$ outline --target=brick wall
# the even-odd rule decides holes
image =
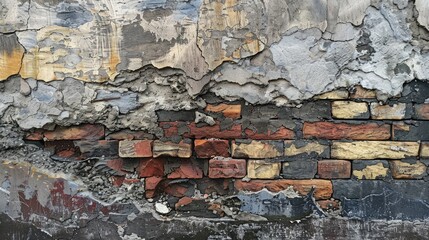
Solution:
[[[348,188],[349,179],[375,184],[381,180],[389,182],[426,179],[429,154],[429,104],[419,95],[412,93],[392,98],[382,105],[376,98],[376,93],[358,86],[350,90],[340,90],[322,95],[297,107],[277,107],[273,105],[261,105],[255,106],[241,102],[226,102],[216,99],[206,106],[197,110],[176,112],[162,110],[157,112],[160,133],[154,135],[143,131],[122,130],[113,133],[101,125],[91,124],[56,128],[52,130],[37,129],[28,133],[25,140],[41,144],[52,153],[53,160],[70,159],[78,161],[90,158],[106,158],[111,183],[117,187],[129,183],[142,184],[145,190],[145,197],[149,199],[168,196],[170,207],[179,209],[207,195],[231,195],[240,191],[258,192],[264,188],[276,192],[292,188],[300,195],[313,194],[321,209],[338,208],[341,204],[341,191]],[[207,207],[218,214],[223,214],[213,205]]]

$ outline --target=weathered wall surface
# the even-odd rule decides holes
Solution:
[[[143,0],[0,0],[0,233],[9,238],[53,239],[162,239],[181,238],[220,239],[273,239],[296,238],[332,239],[423,238],[428,236],[429,208],[428,176],[429,150],[429,2],[425,0],[304,0],[300,1],[286,0]]]

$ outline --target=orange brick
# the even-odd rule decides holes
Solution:
[[[241,114],[241,105],[237,104],[238,105],[232,105],[224,104],[214,105],[208,104],[205,110],[207,112],[214,112],[221,113],[226,117],[234,119],[240,118]]]

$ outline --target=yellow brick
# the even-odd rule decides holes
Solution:
[[[389,169],[383,166],[383,165],[381,162],[376,164],[367,166],[364,169],[360,170],[353,170],[353,176],[354,176],[358,179],[363,179],[372,180],[376,179],[380,177],[386,177]]]
[[[344,142],[335,141],[332,146],[331,153],[332,158],[345,159],[352,159],[350,160],[359,159],[402,159],[408,156],[418,156],[419,148],[419,142],[406,142],[384,141],[366,141]]]
[[[308,141],[306,145],[301,146],[302,141],[299,141],[287,140],[283,143],[285,143],[285,153],[284,151],[285,156],[294,156],[305,153],[309,154],[313,152],[318,154],[319,155],[326,151],[329,147],[328,145],[323,145],[318,142],[314,141]],[[297,143],[299,144],[297,146],[296,142]]]
[[[426,175],[426,171],[427,169],[426,165],[419,161],[414,162],[416,163],[411,163],[400,161],[391,161],[392,171],[392,175],[394,178],[405,179],[417,179],[421,178]]]
[[[405,118],[406,110],[406,104],[404,103],[393,104],[392,106],[388,105],[381,105],[376,102],[372,102],[370,106],[371,110],[371,118],[374,119],[387,119],[398,120],[403,119]]]
[[[426,143],[422,143],[420,155],[421,158],[429,158],[429,142],[424,142]]]
[[[314,99],[328,99],[335,100],[344,99],[348,99],[348,95],[349,95],[348,91],[344,90],[333,90],[335,91],[328,92],[314,97]]]
[[[283,155],[283,141],[258,141],[254,140],[249,142],[250,141],[243,141],[237,140],[232,142],[232,156],[238,158],[254,158],[258,159],[265,158],[274,158],[279,157]]]
[[[247,166],[248,175],[247,176],[248,178],[257,179],[273,179],[279,177],[281,164],[280,162],[270,162],[263,160],[249,160]]]
[[[369,114],[368,107],[366,102],[362,102],[342,101],[336,101],[332,103],[332,114],[334,118],[347,119],[367,119],[369,118]]]

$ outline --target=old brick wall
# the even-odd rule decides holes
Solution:
[[[0,0],[0,235],[10,239],[341,239],[425,239],[429,234],[429,192],[428,188],[429,142],[429,0],[269,0],[126,0],[55,0]]]

